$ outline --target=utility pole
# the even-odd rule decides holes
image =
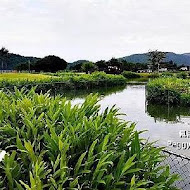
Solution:
[[[1,67],[1,73],[3,73],[3,62],[2,60]]]
[[[28,68],[30,74],[30,59],[28,62]]]
[[[160,65],[158,61],[158,73],[159,71],[159,65]]]

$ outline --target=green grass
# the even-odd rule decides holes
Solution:
[[[173,77],[168,77],[170,78],[163,77],[165,78],[158,78],[150,81],[147,86],[148,95],[147,98],[150,102],[164,104],[169,104],[186,105],[190,105],[190,79],[181,79]]]
[[[155,148],[152,143],[149,143],[138,137],[141,132],[135,131],[135,123],[126,122],[120,119],[118,109],[114,107],[108,108],[100,112],[99,99],[97,95],[89,95],[82,105],[72,105],[70,101],[59,96],[52,97],[48,94],[39,94],[35,93],[34,89],[27,91],[23,89],[19,92],[16,88],[14,92],[5,93],[0,90],[0,147],[7,153],[0,165],[0,188],[12,190],[14,189],[23,190],[60,190],[64,189],[73,190],[77,189],[98,190],[107,190],[111,189],[132,190],[142,189],[159,190],[174,190],[173,183],[178,179],[178,175],[171,175],[168,167],[158,165],[164,158],[161,153],[162,148]]]
[[[161,74],[157,73],[138,73],[129,71],[125,71],[121,74],[126,78],[129,79],[144,78],[146,79],[151,78],[157,78],[161,76]]]
[[[27,80],[32,81],[37,80],[48,79],[52,77],[47,75],[42,74],[38,74],[22,73],[1,73],[0,76],[0,80]]]

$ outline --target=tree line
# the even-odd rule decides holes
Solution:
[[[148,53],[148,63],[135,63],[127,62],[126,60],[113,58],[107,61],[103,60],[100,60],[96,62],[85,61],[79,62],[76,64],[68,63],[63,59],[59,58],[59,57],[54,55],[50,55],[31,63],[30,61],[29,61],[25,63],[21,63],[14,68],[19,71],[20,71],[24,70],[40,72],[40,71],[47,72],[56,72],[60,70],[64,70],[66,69],[78,72],[83,72],[90,73],[94,71],[103,71],[109,74],[119,74],[126,70],[127,71],[131,71],[133,72],[150,70],[154,72],[155,71],[159,71],[160,67],[165,67],[169,69],[170,70],[177,70],[179,67],[172,61],[167,62],[163,62],[163,61],[166,57],[166,52],[155,50],[154,51],[150,50]],[[0,50],[1,62],[1,70],[6,69],[7,69],[7,64],[5,60],[9,55],[9,50],[4,47],[3,46]]]

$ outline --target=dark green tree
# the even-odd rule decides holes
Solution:
[[[148,53],[148,55],[151,68],[152,66],[153,71],[157,71],[155,70],[159,71],[160,64],[164,59],[165,57],[166,59],[166,52],[164,52],[156,50],[154,51],[150,50]]]
[[[101,61],[97,61],[95,64],[97,67],[99,71],[106,71],[108,66],[107,62],[104,60],[99,60]]]
[[[67,66],[67,62],[65,60],[53,55],[48,55],[50,56],[47,56],[39,60],[35,63],[31,69],[32,69],[38,72],[40,71],[49,72],[56,72],[60,70],[65,70]]]
[[[1,64],[1,69],[4,70],[2,69],[7,69],[7,63],[4,63],[5,59],[8,55],[9,54],[9,50],[4,47],[3,46],[0,50]],[[5,64],[5,65],[4,66],[4,64]]]
[[[89,71],[90,73],[96,70],[97,68],[95,64],[91,62],[85,62],[87,63],[83,63],[82,66],[82,70],[85,71],[88,75]]]

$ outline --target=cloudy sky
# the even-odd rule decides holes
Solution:
[[[88,59],[94,61],[101,59],[109,59],[112,57],[120,57],[136,53],[146,52],[150,49],[158,49],[164,51],[172,51],[179,53],[190,52],[190,1],[188,0],[0,0],[0,46],[5,46],[12,52],[24,55],[42,57],[46,55],[53,54],[57,55],[68,61],[72,61],[80,59]]]

